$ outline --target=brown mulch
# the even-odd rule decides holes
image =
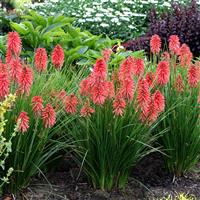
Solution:
[[[113,190],[112,192],[105,192],[98,190],[94,190],[87,182],[86,176],[82,173],[77,181],[79,171],[78,167],[72,162],[70,158],[67,158],[60,167],[52,172],[48,173],[44,176],[37,177],[33,179],[31,184],[23,194],[22,196],[15,199],[19,200],[23,199],[32,200],[61,200],[65,199],[70,200],[141,200],[145,199],[150,200],[159,199],[170,194],[175,195],[178,193],[183,192],[186,194],[193,195],[198,199],[200,199],[200,162],[197,166],[197,170],[193,172],[187,173],[185,177],[175,178],[173,176],[168,174],[164,167],[164,164],[159,154],[153,154],[148,156],[144,159],[134,168],[129,181],[125,190],[121,191],[117,190]]]

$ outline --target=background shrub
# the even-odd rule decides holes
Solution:
[[[159,15],[156,10],[152,10],[149,16],[149,23],[147,32],[143,36],[136,39],[131,40],[125,43],[124,46],[127,50],[133,50],[133,51],[141,49],[145,49],[149,55],[150,49],[149,42],[152,35],[157,34],[161,37],[163,46],[163,48],[166,47],[170,35],[178,35],[182,43],[186,43],[190,47],[192,52],[195,56],[199,56],[200,48],[200,41],[199,43],[200,37],[200,12],[199,7],[196,1],[192,0],[188,6],[176,3],[172,5],[172,10],[163,13]]]
[[[156,1],[144,0],[94,0],[96,1],[88,0],[83,1],[79,0],[72,1],[74,0],[47,0],[42,4],[35,4],[31,6],[29,5],[27,6],[39,11],[42,15],[53,15],[60,12],[67,16],[74,17],[76,18],[75,25],[82,28],[90,31],[94,34],[98,35],[103,33],[107,35],[112,38],[119,38],[125,40],[138,36],[146,30],[147,22],[147,14],[151,8],[155,7],[158,12],[168,9],[170,7],[170,3],[163,0]],[[181,3],[187,2],[187,0],[182,0]]]

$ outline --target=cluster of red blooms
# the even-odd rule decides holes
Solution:
[[[4,99],[10,92],[11,84],[14,83],[16,88],[16,95],[24,95],[29,96],[33,82],[34,77],[34,73],[31,67],[21,61],[20,56],[22,47],[22,43],[20,38],[17,32],[9,32],[8,35],[7,42],[6,59],[6,63],[3,63],[0,59],[0,100]],[[51,104],[47,104],[43,109],[43,99],[39,96],[35,96],[32,100],[33,111],[36,117],[41,117],[43,121],[44,127],[51,127],[55,124],[56,120],[56,114]],[[34,63],[36,70],[40,73],[45,70],[46,70],[48,61],[48,56],[46,50],[43,48],[38,48],[35,53],[34,59]],[[61,69],[64,62],[64,51],[60,45],[57,45],[54,49],[52,53],[51,60],[52,58],[52,63],[57,69]],[[29,127],[29,117],[27,112],[22,111],[17,118],[18,128],[20,132],[26,132]]]
[[[198,87],[198,85],[200,81],[200,66],[198,61],[194,65],[192,62],[193,56],[191,52],[189,47],[185,44],[181,44],[178,37],[179,36],[173,35],[169,37],[169,47],[170,55],[168,52],[164,52],[161,58],[165,61],[160,61],[157,68],[156,72],[157,82],[160,85],[164,85],[169,81],[170,75],[170,69],[169,65],[171,64],[170,61],[170,56],[176,56],[176,60],[174,61],[177,63],[173,63],[174,67],[176,67],[179,65],[187,70],[187,81],[190,87],[193,88]],[[153,35],[150,42],[151,51],[153,54],[157,54],[161,51],[160,46],[159,40],[160,42],[161,40],[158,35]],[[174,84],[178,92],[180,93],[184,91],[185,84],[182,76],[179,72],[175,77],[176,77],[175,84]]]
[[[81,109],[81,115],[86,116],[91,115],[95,110],[87,103],[91,101],[94,105],[102,105],[108,100],[112,101],[113,109],[113,113],[117,116],[122,116],[125,111],[126,107],[131,105],[133,110],[135,106],[135,111],[141,112],[141,120],[150,123],[154,122],[156,120],[160,113],[164,111],[165,102],[164,97],[158,89],[152,95],[150,92],[150,82],[152,79],[151,74],[149,74],[149,78],[144,78],[144,61],[138,58],[128,57],[121,64],[116,77],[116,74],[113,75],[110,81],[108,76],[106,63],[109,60],[102,58],[98,59],[95,64],[93,70],[87,78],[81,81],[80,86],[80,93],[82,97],[87,99],[84,104],[84,108]],[[138,98],[133,98],[135,94]],[[161,74],[161,80],[163,77],[162,72]],[[136,102],[133,101],[136,99]],[[166,82],[165,80],[162,82]]]

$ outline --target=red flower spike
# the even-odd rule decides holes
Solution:
[[[139,58],[134,60],[135,64],[133,69],[134,73],[136,76],[140,76],[143,75],[144,71],[144,60]]]
[[[106,79],[107,73],[107,67],[106,63],[104,59],[100,58],[101,59],[97,59],[93,69],[93,73],[92,74],[96,77],[100,77],[102,79]]]
[[[89,79],[83,79],[80,83],[79,88],[80,86],[79,92],[80,90],[80,94],[84,96],[88,96],[90,91],[90,86]]]
[[[42,112],[43,108],[43,100],[41,96],[34,96],[32,99],[32,108],[33,112],[36,116],[40,116]]]
[[[90,106],[88,102],[86,102],[81,109],[80,112],[81,117],[87,117],[91,115],[91,114],[95,112],[95,110],[91,107]]]
[[[120,80],[121,80],[132,78],[133,73],[134,71],[133,72],[135,65],[134,59],[133,57],[129,57],[125,59],[121,64],[119,70],[119,75],[118,73],[119,79]]]
[[[102,53],[103,57],[106,63],[107,62],[110,60],[110,56],[111,56],[113,52],[112,53],[112,49],[108,49],[110,48],[103,50]]]
[[[51,56],[52,62],[52,63],[55,67],[57,69],[61,69],[62,65],[63,67],[64,59],[64,51],[62,47],[58,44],[59,45],[56,45],[53,51]]]
[[[170,75],[170,70],[169,65],[167,61],[163,61],[159,62],[159,63],[157,67],[156,72],[157,83],[162,86],[166,85],[168,83]]]
[[[113,81],[109,81],[107,82],[108,92],[108,98],[111,99],[115,96],[115,90]]]
[[[155,54],[159,54],[161,47],[161,41],[160,37],[156,34],[152,36],[150,42],[150,48],[152,53]]]
[[[19,115],[17,119],[18,129],[18,131],[24,133],[25,131],[26,133],[29,127],[29,117],[27,113],[27,112],[22,111]]]
[[[78,101],[77,97],[73,94],[71,94],[65,98],[65,109],[67,113],[75,113],[76,112],[77,104],[78,106]]]
[[[9,64],[13,58],[11,50],[7,49],[6,52],[6,63]],[[16,55],[16,57],[17,57],[17,56]]]
[[[13,59],[11,60],[9,65],[10,67],[10,76],[13,81],[17,83],[19,82],[19,78],[21,74],[22,70],[22,65],[18,57],[17,59]]]
[[[122,81],[122,85],[120,89],[120,92],[123,97],[124,98],[128,100],[129,101],[131,101],[133,99],[134,89],[134,81],[131,79],[126,79]]]
[[[34,58],[34,63],[36,68],[39,73],[45,70],[46,70],[48,59],[47,53],[45,49],[46,48],[40,48],[36,49],[36,50]]]
[[[191,65],[188,70],[188,82],[191,88],[197,87],[199,80],[200,76],[200,72],[199,67],[194,66],[196,65]]]
[[[158,113],[158,114],[164,111],[165,107],[165,99],[161,92],[158,90],[157,89],[153,95],[152,94],[152,99],[154,107],[156,107],[153,109],[156,109]]]
[[[140,108],[143,112],[147,112],[150,100],[149,84],[148,83],[146,79],[140,79],[138,83],[138,91],[137,98],[138,104]]]
[[[96,83],[92,86],[91,91],[91,98],[94,104],[99,105],[103,105],[105,101],[108,96],[108,92],[109,90],[108,85],[106,81],[96,80]]]
[[[155,74],[153,72],[149,72],[147,73],[145,78],[149,85],[149,87],[153,87],[153,83],[155,80]]]
[[[114,111],[113,111],[116,116],[122,116],[125,108],[126,107],[126,103],[125,100],[120,96],[122,95],[117,95],[114,100],[113,103],[113,107]]]
[[[180,44],[179,37],[176,35],[171,35],[169,39],[169,48],[172,53],[178,56],[179,54],[180,48]]]
[[[51,128],[56,122],[56,113],[51,104],[48,103],[44,109],[42,111],[42,118],[45,128]]]
[[[10,85],[9,77],[6,68],[5,70],[6,65],[2,64],[1,63],[1,67],[3,67],[3,68],[0,72],[0,100],[5,98],[5,95],[6,97],[9,93]]]
[[[162,55],[162,60],[168,61],[169,63],[170,59],[170,54],[169,53],[165,51]]]
[[[24,94],[28,95],[30,94],[30,90],[33,82],[33,72],[31,68],[27,66],[23,67],[22,71],[19,77],[19,93],[23,95]]]
[[[22,43],[18,33],[16,32],[10,32],[8,33],[7,44],[7,52],[8,50],[11,54],[12,55],[19,57],[18,56],[20,55],[22,47]]]
[[[186,66],[190,66],[193,56],[191,52],[189,47],[185,44],[182,44],[181,48],[180,49],[180,53],[179,58],[181,66],[185,67]]]
[[[184,86],[185,88],[184,83],[184,82],[180,73],[177,77],[175,84],[175,87],[178,93],[182,93],[184,90]]]

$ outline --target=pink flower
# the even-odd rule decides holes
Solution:
[[[159,62],[159,63],[157,67],[156,72],[157,83],[162,86],[166,85],[168,83],[170,75],[170,70],[169,65],[167,61],[163,61]]]
[[[193,56],[191,52],[189,47],[185,44],[182,44],[181,48],[180,49],[180,53],[179,58],[181,66],[185,67],[186,66],[190,66]]]
[[[2,99],[9,94],[10,83],[8,75],[7,70],[1,70],[0,73],[0,99]]]
[[[121,64],[119,70],[119,80],[123,80],[127,78],[129,79],[130,77],[131,79],[134,71],[135,64],[134,59],[133,57],[129,57],[125,59]]]
[[[155,74],[153,72],[149,72],[147,73],[145,78],[149,85],[149,87],[152,87],[153,85],[154,80],[155,82]]]
[[[126,103],[125,100],[120,96],[122,95],[116,95],[116,96],[113,102],[113,107],[114,111],[113,111],[116,116],[122,116],[125,108],[126,107]]]
[[[140,79],[138,83],[138,91],[137,98],[138,104],[140,108],[145,115],[146,115],[146,111],[147,112],[150,100],[149,84],[148,83],[146,79]]]
[[[52,63],[55,67],[57,69],[61,69],[62,65],[63,67],[64,59],[64,51],[62,47],[58,44],[59,45],[56,45],[53,51],[51,56],[52,62]]]
[[[56,113],[52,106],[50,105],[52,104],[47,104],[46,106],[42,111],[42,118],[45,128],[51,127],[55,125],[54,124],[56,123]]]
[[[106,49],[102,51],[103,57],[106,63],[107,62],[108,62],[112,53],[113,53],[112,50],[108,48],[109,49]]]
[[[85,103],[81,109],[80,111],[80,115],[83,117],[85,117],[89,116],[96,111],[90,106],[88,102],[85,102]]]
[[[122,96],[129,101],[131,101],[133,99],[134,89],[134,81],[131,79],[126,79],[122,81],[122,84],[120,90]]]
[[[19,91],[21,95],[22,93],[22,95],[26,93],[26,95],[29,95],[30,94],[30,90],[33,82],[33,72],[31,68],[27,66],[24,66],[21,73],[19,77]]]
[[[144,60],[139,58],[137,59],[135,59],[134,62],[135,64],[133,70],[135,75],[137,76],[141,76],[144,72]]]
[[[152,36],[150,42],[150,48],[152,53],[155,54],[159,54],[161,46],[161,41],[160,37],[156,34]]]
[[[22,69],[22,65],[18,57],[17,59],[13,59],[11,60],[9,65],[10,67],[10,76],[13,81],[17,83],[19,82],[19,79],[21,75]]]
[[[29,117],[27,113],[27,112],[22,111],[19,115],[17,119],[18,129],[18,131],[23,133],[27,131],[29,127]]]
[[[199,67],[194,66],[196,65],[191,65],[188,70],[188,82],[190,86],[190,87],[195,88],[193,87],[197,87],[199,81],[200,73]]]
[[[97,59],[95,65],[94,64],[93,74],[94,76],[101,77],[101,79],[106,79],[107,73],[107,67],[106,63],[104,59],[100,58],[101,59]]]
[[[156,90],[154,94],[152,96],[152,100],[155,107],[154,109],[156,109],[158,113],[160,113],[164,111],[165,107],[165,99],[161,92],[158,90]]]
[[[19,56],[22,48],[22,45],[21,40],[18,33],[16,32],[10,32],[8,33],[7,44],[7,51],[8,51],[12,54],[10,55]]]
[[[176,35],[171,35],[169,39],[169,48],[172,53],[176,55],[179,55],[180,48],[180,44],[179,37]]]
[[[175,84],[175,87],[178,92],[181,93],[184,91],[184,82],[180,73],[177,77]]]
[[[107,82],[108,94],[108,98],[111,99],[115,96],[115,90],[113,81],[109,81]]]
[[[77,104],[78,106],[78,101],[77,97],[73,94],[71,94],[65,98],[65,109],[67,113],[75,113],[76,112]]]
[[[79,87],[80,89],[79,90],[81,95],[86,96],[88,96],[90,91],[90,84],[89,79],[83,79],[80,83]]]
[[[45,49],[46,48],[39,48],[37,49],[36,50],[34,60],[35,66],[38,71],[38,72],[42,72],[42,71],[46,70],[48,58],[47,53]]]
[[[34,113],[36,116],[40,116],[42,112],[43,108],[43,100],[41,96],[34,96],[32,99],[32,109]]]

